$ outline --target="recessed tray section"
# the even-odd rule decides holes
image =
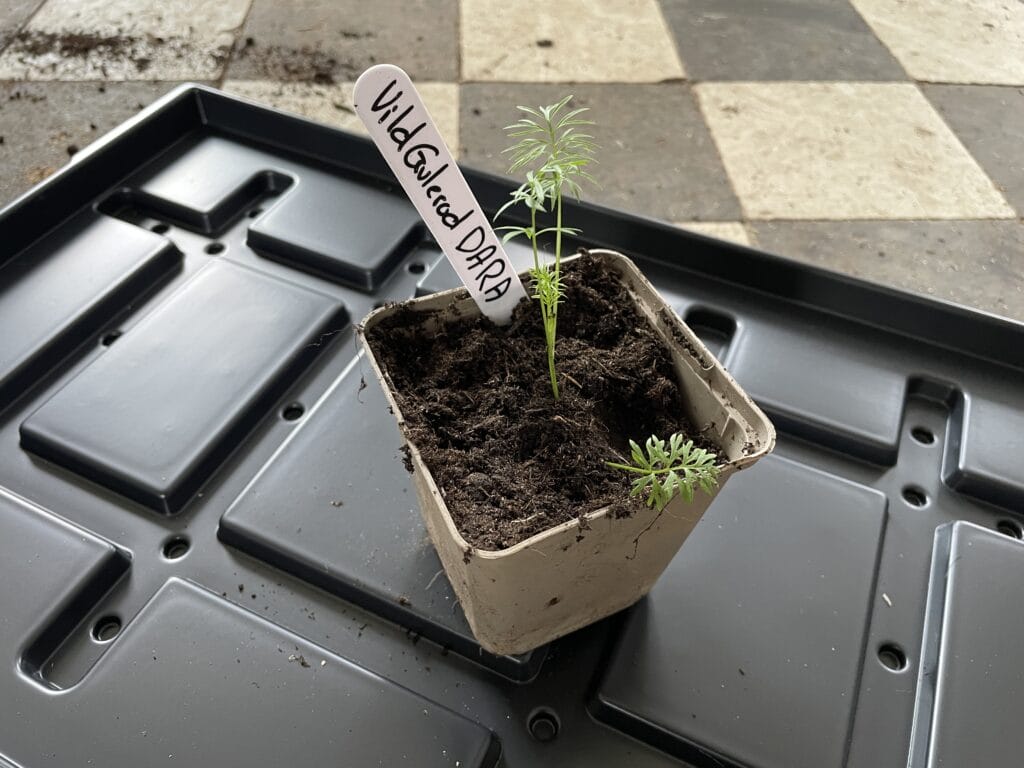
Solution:
[[[596,695],[596,717],[683,759],[702,765],[718,765],[720,759],[760,768],[840,768],[844,764],[869,618],[880,545],[887,514],[885,496],[877,491],[778,457],[770,456],[748,471],[738,474],[706,514],[645,601],[633,609]]]
[[[947,483],[959,492],[1011,509],[1024,513],[1024,414],[1007,404],[980,397],[960,396],[955,402],[951,418],[951,427],[946,448],[943,475]]]
[[[278,195],[293,184],[293,178],[282,170],[272,157],[215,135],[199,134],[184,142],[153,171],[111,195],[101,205],[101,210],[129,220],[133,217],[132,209],[172,221],[188,229],[215,237],[263,198]]]
[[[905,374],[881,366],[877,351],[851,329],[847,333],[843,324],[833,321],[833,327],[813,324],[798,327],[793,324],[770,326],[750,320],[732,342],[728,359],[730,372],[772,419],[778,429],[861,459],[888,466],[896,461],[898,438],[907,383]],[[811,313],[793,313],[794,321],[811,320]]]
[[[348,323],[345,307],[326,296],[228,262],[212,262],[120,339],[20,425],[22,447],[164,514],[178,511],[324,346],[320,341]]]
[[[237,499],[221,520],[218,536],[228,544],[377,613],[510,678],[524,681],[537,672],[544,655],[543,648],[520,657],[495,656],[483,651],[475,641],[422,522],[409,474],[402,468],[398,452],[403,442],[377,381],[356,365],[332,390]]]
[[[685,322],[698,336],[712,354],[719,360],[726,360],[731,342],[736,333],[737,325],[735,318],[725,313],[703,306],[693,306],[685,314]]]
[[[500,757],[500,745],[488,729],[399,686],[276,625],[226,601],[192,583],[171,578],[124,631],[88,677],[69,696],[68,705],[103,714],[115,738],[67,740],[49,745],[54,764],[149,766],[181,763],[196,766],[278,766],[301,765],[391,766],[492,768]]]
[[[1024,608],[1018,596],[1024,579],[1024,542],[962,521],[941,527],[936,533],[910,759],[909,768],[937,768],[941,766],[1013,766],[1021,764],[1019,729],[1020,709],[1024,678],[1020,657],[1024,641]]]
[[[248,230],[247,244],[263,256],[366,292],[375,290],[393,269],[423,238],[421,219],[413,207],[403,198],[336,176],[306,168],[299,184],[280,201],[255,221]]]
[[[129,558],[110,543],[0,489],[0,561],[3,565],[3,576],[0,580],[0,603],[3,613],[0,622],[0,649],[23,649],[18,667],[26,674],[45,684],[45,665],[59,645],[129,567]]]
[[[105,323],[180,267],[181,255],[170,241],[153,233],[91,212],[80,216],[0,266],[0,409],[4,408],[86,339],[103,329]]]

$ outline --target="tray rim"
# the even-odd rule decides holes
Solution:
[[[566,201],[567,212],[586,234],[586,247],[615,249],[641,263],[657,264],[719,281],[788,303],[1024,372],[1024,322],[939,298],[898,289],[747,246],[721,241],[661,221],[593,203]],[[207,132],[284,153],[304,163],[321,163],[397,190],[393,175],[369,138],[261,104],[201,83],[182,83],[81,150],[65,166],[0,209],[0,242],[8,243],[10,250],[0,255],[0,266],[83,208],[96,208],[126,178],[198,132]],[[485,210],[496,210],[515,186],[514,180],[459,164]],[[140,153],[140,162],[125,162],[124,154]],[[253,128],[253,117],[264,118],[260,128]],[[160,137],[164,142],[153,148],[152,141]],[[107,164],[116,153],[118,161]]]

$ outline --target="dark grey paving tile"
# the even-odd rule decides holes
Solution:
[[[877,38],[854,8],[845,0],[662,0],[663,11],[689,77],[694,80],[906,80],[907,76],[902,67]]]
[[[320,0],[299,0],[283,3],[272,0],[255,0],[251,9],[229,68],[229,77],[236,79],[266,79],[291,81],[342,82],[355,80],[364,69],[376,63],[392,63],[405,69],[414,80],[455,81],[458,77],[458,12],[455,0],[380,0],[358,3],[333,3]]]
[[[0,206],[4,205],[66,163],[75,152],[133,115],[177,84],[162,82],[126,82],[102,84],[83,82],[42,82],[38,83],[0,83]]]
[[[762,248],[770,252],[898,288],[965,305],[1024,321],[1024,222],[1011,221],[858,221],[836,222],[752,222],[748,224]]]
[[[0,0],[0,49],[4,48],[10,40],[21,28],[41,4],[41,0]]]
[[[602,188],[587,188],[585,199],[643,215],[672,221],[731,220],[740,217],[740,209],[712,139],[688,86],[682,84],[614,85],[465,84],[461,87],[460,126],[461,161],[468,165],[503,174],[507,167],[507,156],[500,153],[510,142],[502,128],[517,119],[516,104],[535,106],[554,103],[569,92],[575,94],[574,104],[591,108],[590,117],[598,123],[593,132],[601,148],[598,153],[599,164],[592,171]]]
[[[1024,215],[1024,88],[1014,87],[963,85],[923,85],[922,90],[971,153],[992,179],[1018,214]]]

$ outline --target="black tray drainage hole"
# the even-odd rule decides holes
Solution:
[[[1024,539],[1024,530],[1020,524],[1014,520],[1004,519],[996,523],[996,530],[1001,533],[1012,538],[1019,539]]]
[[[188,552],[190,545],[189,540],[183,536],[176,536],[169,539],[163,546],[162,551],[164,557],[169,560],[176,560],[181,558]]]
[[[263,212],[262,208],[257,207],[249,211],[248,216],[250,218],[255,218]]]
[[[931,430],[920,426],[916,426],[911,431],[911,436],[919,443],[925,445],[930,445],[935,441],[935,437]]]
[[[927,496],[923,490],[909,485],[902,490],[902,496],[905,501],[912,506],[918,507],[922,507],[926,505],[928,501]]]
[[[421,262],[416,261],[411,263],[407,267],[408,271],[413,274],[423,274],[426,270],[426,266]]]
[[[115,341],[121,337],[122,333],[120,330],[116,330],[106,333],[101,339],[101,344],[104,346],[108,346],[112,345]]]
[[[163,234],[169,231],[170,227],[168,224],[160,222],[155,224],[150,227],[151,231],[158,234]]]
[[[557,714],[552,709],[545,707],[539,707],[531,712],[527,721],[528,731],[533,738],[544,743],[553,741],[558,735],[560,728],[560,721]]]
[[[304,406],[300,403],[295,402],[288,405],[282,410],[282,417],[288,421],[296,421],[304,414]]]
[[[97,621],[93,628],[92,633],[93,637],[96,641],[105,643],[114,639],[119,633],[121,629],[121,622],[119,618],[115,616],[104,616]]]
[[[218,254],[224,251],[225,247],[223,243],[217,242],[212,242],[205,246],[204,250],[207,254],[214,255]]]
[[[888,669],[895,672],[901,671],[907,667],[907,658],[902,648],[895,644],[889,643],[881,646],[878,651],[878,658],[882,665]]]

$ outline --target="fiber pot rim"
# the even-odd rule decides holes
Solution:
[[[461,535],[429,468],[406,430],[406,423],[394,394],[395,389],[389,375],[382,370],[365,333],[387,316],[399,310],[429,305],[429,311],[442,310],[458,303],[470,302],[463,317],[479,313],[479,309],[473,304],[465,287],[458,287],[373,309],[356,325],[356,332],[400,428],[414,466],[423,473],[428,489],[439,505],[447,531],[464,551],[476,557],[492,560],[508,557],[535,546],[546,539],[578,527],[580,518],[590,522],[607,516],[610,506],[605,506],[544,530],[509,547],[497,550],[485,550],[471,544]],[[770,421],[668,303],[663,302],[673,325],[699,353],[714,361],[714,366],[741,395],[766,430],[767,438],[752,453],[728,460],[719,465],[724,476],[747,467],[772,451],[776,441],[775,429]],[[622,278],[629,275],[656,295],[660,296],[644,275],[628,257],[609,249],[589,249],[587,254],[605,259]],[[579,254],[561,259],[563,265],[579,259]],[[733,404],[731,408],[743,421],[747,421]],[[632,287],[627,285],[627,290],[638,300]],[[693,353],[686,349],[688,355],[700,365]],[[520,277],[528,277],[528,272],[521,272]]]

